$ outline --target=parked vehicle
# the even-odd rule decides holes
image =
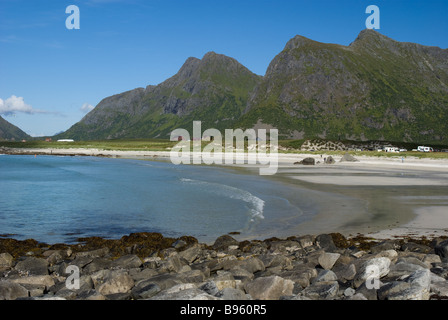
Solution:
[[[391,152],[398,153],[400,152],[399,148],[393,147],[385,147],[384,150],[385,148],[385,152]]]
[[[420,146],[419,146],[417,150],[420,152],[434,152],[433,148],[432,147]]]

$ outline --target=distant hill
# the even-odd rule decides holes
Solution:
[[[235,60],[226,56],[210,52],[201,59],[189,58],[175,76],[156,86],[137,89],[106,98],[77,124],[57,137],[88,140],[95,139],[136,138],[168,138],[170,132],[176,128],[190,129],[193,120],[203,121],[203,128],[213,127],[221,130],[225,128],[277,128],[281,138],[293,138],[298,139],[313,138],[363,140],[384,140],[414,142],[448,143],[448,50],[416,44],[398,42],[372,30],[363,30],[354,42],[348,46],[320,43],[298,35],[287,43],[283,51],[274,58],[263,77],[254,74]]]
[[[7,121],[0,116],[0,141],[3,140],[19,140],[32,138],[30,136],[17,127]]]

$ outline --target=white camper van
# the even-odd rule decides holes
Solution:
[[[417,150],[420,152],[434,152],[433,148],[424,146],[419,146]]]

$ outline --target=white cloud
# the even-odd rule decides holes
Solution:
[[[84,103],[80,109],[82,112],[87,113],[94,109],[94,106],[91,105],[87,103]]]
[[[30,114],[39,113],[46,113],[45,111],[37,110],[38,109],[33,109],[31,105],[25,103],[23,97],[18,97],[14,95],[5,100],[1,99],[0,100],[0,114],[8,116],[8,115],[12,115],[18,112]]]

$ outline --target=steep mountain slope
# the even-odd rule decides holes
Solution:
[[[202,121],[202,128],[214,128],[223,129],[233,125],[236,120],[240,118],[247,105],[249,94],[263,78],[254,74],[235,60],[226,56],[210,52],[205,55],[203,59],[189,58],[176,75],[157,86],[149,86],[145,89],[140,88],[113,96],[104,99],[85,117],[66,132],[57,136],[79,139],[147,138],[168,138],[171,131],[176,128],[191,129],[193,120]]]
[[[367,140],[383,140],[413,142],[448,143],[448,50],[416,44],[398,42],[372,30],[363,30],[350,46],[321,43],[297,35],[287,43],[283,51],[276,56],[270,64],[264,77],[255,75],[232,58],[210,52],[201,59],[189,58],[176,75],[158,85],[137,89],[106,98],[92,111],[66,132],[57,136],[58,138],[91,139],[136,138],[168,138],[171,131],[177,128],[191,129],[193,120],[202,120],[203,130],[212,127],[221,130],[228,128],[277,128],[281,138],[313,138]]]
[[[13,140],[11,139],[17,140],[28,139],[31,137],[30,136],[17,127],[7,121],[0,116],[0,140]]]
[[[308,137],[318,137],[332,139],[376,140],[381,139],[400,141],[426,141],[431,142],[448,141],[448,50],[409,43],[402,43],[395,41],[372,30],[364,30],[350,46],[320,43],[298,36],[289,41],[282,52],[272,61],[261,84],[257,87],[249,102],[246,113],[237,125],[244,127],[251,127],[262,122],[278,128],[283,136],[299,138]]]

